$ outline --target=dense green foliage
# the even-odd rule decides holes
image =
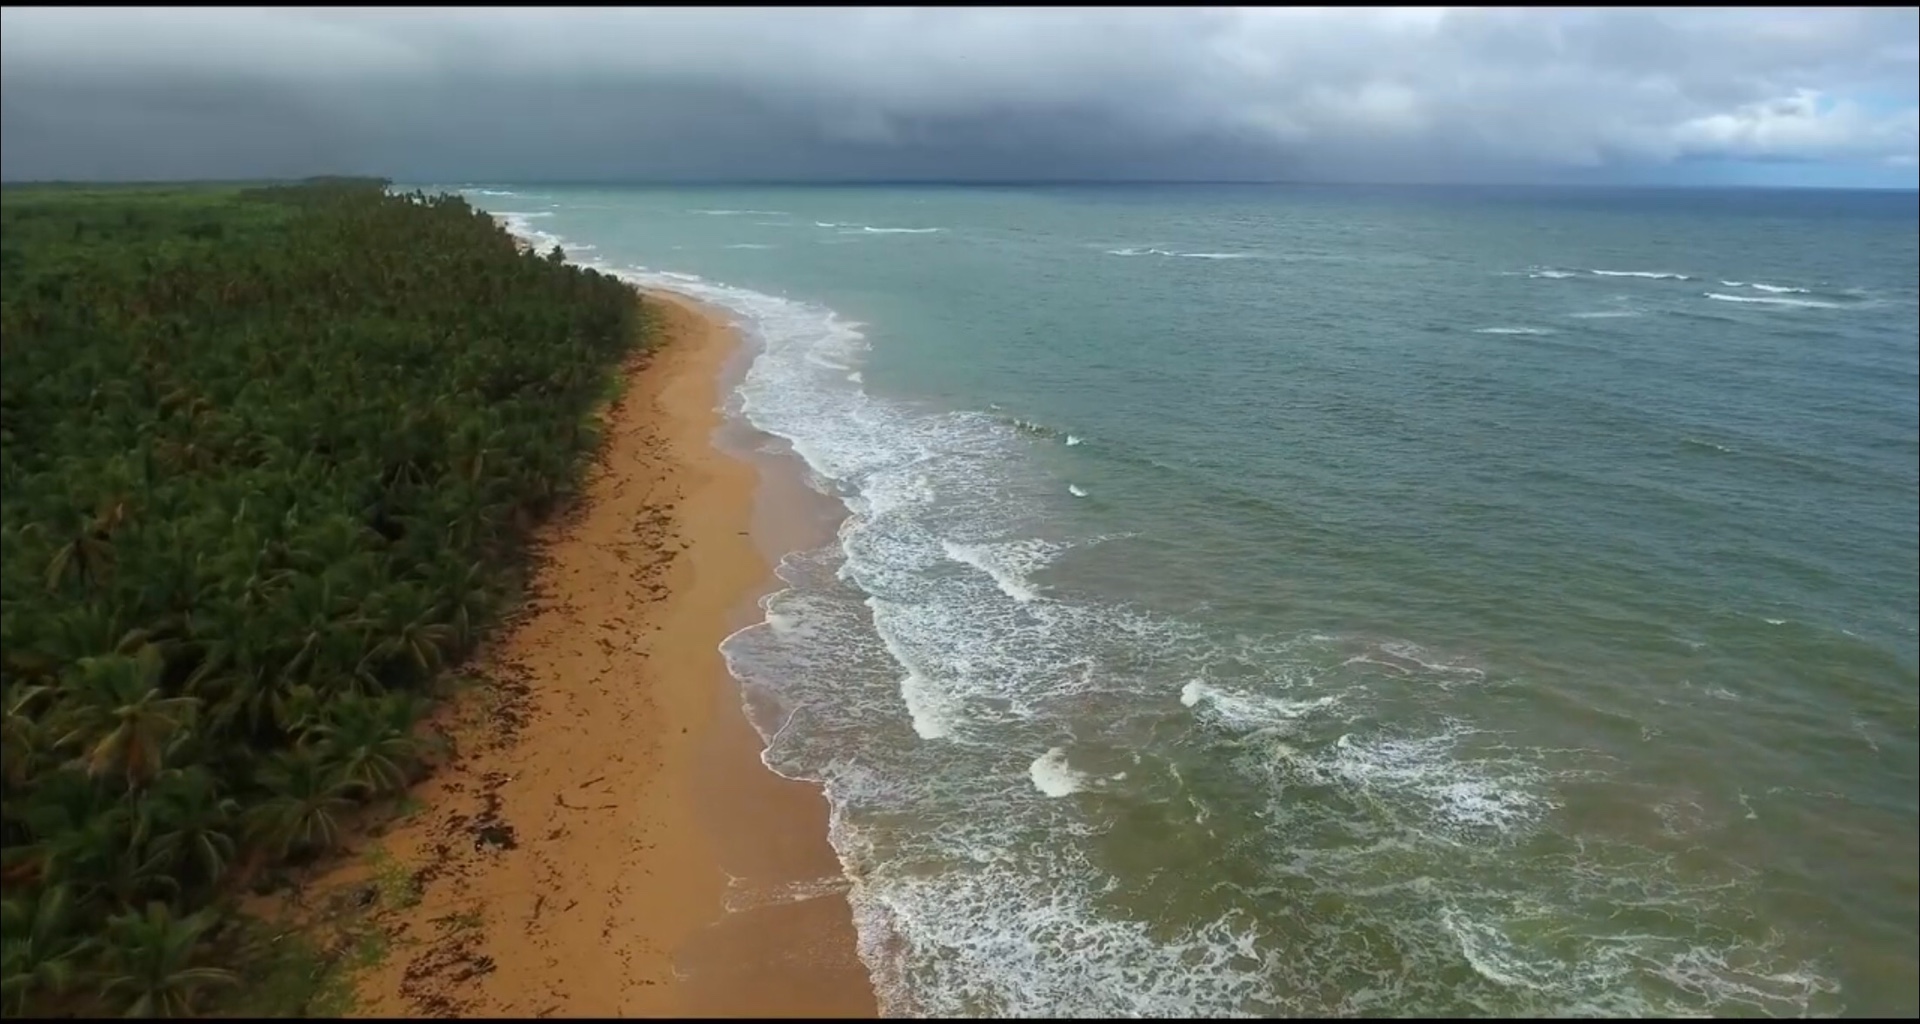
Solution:
[[[639,333],[633,293],[614,279],[528,252],[460,198],[389,195],[382,183],[332,180],[279,188],[10,189],[0,194],[0,677],[4,690],[3,1007],[181,1015],[237,975],[209,964],[209,947],[239,894],[266,866],[313,856],[338,842],[344,811],[408,785],[426,753],[418,725],[440,668],[464,656],[512,587],[528,528],[568,494],[595,439],[593,410]]]

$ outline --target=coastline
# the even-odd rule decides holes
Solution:
[[[747,720],[718,644],[757,612],[757,599],[777,585],[757,523],[793,519],[767,513],[780,488],[762,486],[764,465],[716,446],[724,381],[740,354],[739,337],[724,315],[674,293],[645,289],[654,344],[623,368],[627,386],[605,415],[606,444],[575,508],[542,528],[523,610],[501,628],[475,662],[494,681],[452,702],[447,729],[459,753],[412,792],[420,811],[393,825],[320,886],[365,882],[373,856],[408,879],[410,898],[379,916],[386,953],[354,976],[360,1016],[876,1016],[876,1008],[828,835],[828,807],[818,787],[779,777],[760,761],[763,742]]]

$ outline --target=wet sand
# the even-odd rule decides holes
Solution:
[[[607,445],[575,511],[546,527],[526,608],[481,657],[482,673],[496,678],[458,701],[457,755],[415,792],[422,811],[389,829],[379,843],[418,888],[417,904],[381,915],[391,939],[389,955],[358,977],[357,1014],[368,1016],[874,1016],[875,1001],[855,940],[837,859],[827,842],[827,806],[818,788],[768,771],[716,645],[754,616],[754,602],[773,582],[766,554],[801,541],[818,510],[798,508],[797,481],[761,480],[769,464],[733,457],[716,448],[722,378],[739,370],[739,341],[723,317],[678,295],[647,293],[657,344],[628,367],[629,386],[606,416]]]

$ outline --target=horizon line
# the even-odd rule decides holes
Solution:
[[[1649,191],[1796,191],[1917,193],[1920,185],[1828,184],[1758,184],[1619,182],[1450,182],[1333,181],[1306,179],[1124,179],[1010,178],[1000,179],[870,178],[803,179],[759,178],[529,177],[511,178],[463,179],[448,187],[479,187],[492,184],[685,188],[819,188],[882,187],[1013,188],[1058,187],[1256,187],[1438,189],[1599,189]],[[360,178],[385,180],[395,185],[431,184],[378,174],[335,174],[274,177],[124,179],[64,178],[0,179],[0,187],[75,186],[260,185],[294,184],[319,178]]]

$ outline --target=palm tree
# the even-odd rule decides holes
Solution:
[[[157,647],[148,644],[131,657],[118,654],[83,659],[66,680],[76,703],[71,709],[69,731],[56,743],[60,746],[78,744],[85,747],[84,762],[89,774],[98,777],[121,772],[130,787],[136,787],[160,772],[169,740],[189,722],[199,703],[195,698],[167,698],[159,685],[166,666]]]
[[[42,778],[32,798],[17,819],[30,841],[7,849],[14,859],[10,873],[24,879],[71,886],[79,899],[89,900],[112,893],[135,898],[168,886],[169,880],[143,848],[133,807],[77,771],[56,771]]]
[[[458,628],[442,619],[431,593],[418,586],[403,584],[388,587],[377,595],[373,603],[382,613],[382,629],[388,635],[368,652],[361,672],[366,673],[366,662],[393,660],[410,665],[420,679],[429,678],[441,667],[445,653],[456,648],[461,638]]]
[[[415,695],[397,692],[374,698],[343,696],[328,707],[326,720],[310,733],[320,754],[334,765],[342,781],[369,797],[379,796],[405,787],[419,758],[421,743],[413,730],[425,710],[425,700]]]
[[[9,1015],[25,1014],[34,996],[43,993],[54,996],[65,995],[80,977],[80,963],[92,944],[76,929],[72,891],[63,886],[48,886],[7,897],[0,905],[0,996]]]
[[[131,1017],[177,1017],[194,1015],[199,998],[211,990],[238,984],[237,974],[226,969],[203,966],[196,963],[202,937],[215,921],[210,909],[179,918],[162,902],[149,903],[144,914],[131,909],[108,920],[101,974],[101,993],[109,1002],[123,1006],[123,1015]]]
[[[0,710],[5,715],[0,725],[0,765],[4,766],[0,775],[10,789],[25,784],[33,765],[39,758],[46,735],[37,712],[53,692],[51,687],[11,683],[6,686]]]
[[[94,583],[111,563],[113,556],[111,534],[126,518],[129,509],[123,500],[107,499],[102,501],[94,513],[81,519],[69,532],[64,543],[56,550],[48,564],[46,582],[49,590],[57,589],[70,571],[75,572],[84,583]]]
[[[231,831],[241,811],[237,800],[222,794],[210,773],[199,768],[164,773],[145,793],[141,809],[142,824],[152,835],[150,850],[172,877],[199,877],[211,885],[220,882],[234,861],[237,847]]]
[[[335,769],[312,750],[298,749],[278,754],[260,773],[260,784],[271,794],[251,812],[251,824],[255,834],[266,847],[280,855],[334,848],[340,841],[340,816],[352,806],[353,783],[341,777]]]

